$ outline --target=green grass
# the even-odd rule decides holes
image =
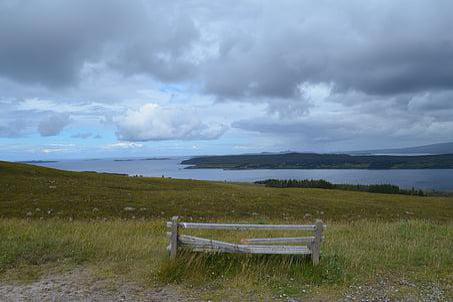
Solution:
[[[96,277],[133,281],[152,288],[170,283],[200,299],[206,298],[218,300],[231,296],[233,300],[295,297],[325,300],[338,298],[353,285],[377,284],[383,280],[397,284],[400,291],[417,298],[425,284],[435,284],[445,291],[447,299],[453,299],[453,199],[442,197],[421,197],[316,189],[277,189],[258,186],[153,178],[134,178],[122,176],[67,172],[25,165],[0,163],[0,282],[28,282],[50,272],[61,272],[80,267],[89,268]],[[170,261],[166,252],[165,220],[176,214],[183,216],[182,220],[264,223],[298,223],[311,222],[316,218],[322,218],[328,225],[322,250],[320,266],[314,267],[305,257],[287,256],[212,255],[183,252],[176,262]],[[295,233],[260,231],[237,232],[217,231],[184,231],[191,234],[237,242],[242,238],[288,235]],[[400,284],[401,279],[415,283],[417,287],[408,287]]]

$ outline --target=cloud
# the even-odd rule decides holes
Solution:
[[[399,95],[394,97],[382,96],[369,96],[365,94],[349,93],[334,93],[326,97],[313,99],[309,113],[301,115],[288,115],[284,117],[278,114],[238,120],[231,125],[232,127],[284,142],[290,146],[305,146],[312,150],[335,145],[329,150],[350,150],[367,146],[381,146],[386,147],[423,144],[425,142],[439,142],[451,140],[453,108],[451,104],[451,94],[446,92],[442,93],[423,93],[412,95]]]
[[[74,144],[49,144],[39,149],[39,151],[46,154],[53,153],[57,153],[66,152],[75,151],[76,145]]]
[[[243,120],[239,121],[232,124],[232,127],[238,128],[249,131],[263,133],[290,139],[314,143],[333,142],[349,139],[353,136],[365,132],[365,127],[361,129],[360,126],[352,122],[347,121],[346,119],[320,120],[317,121],[310,118],[306,118],[298,120],[292,120],[283,122],[277,119],[261,118],[255,118],[257,119]]]
[[[186,53],[198,36],[198,31],[182,7],[168,3],[155,1],[148,2],[136,0],[127,1],[115,0],[101,0],[97,1],[83,0],[63,3],[57,0],[39,0],[31,2],[16,0],[0,2],[0,39],[3,43],[0,49],[0,75],[17,81],[43,84],[47,86],[56,87],[72,85],[78,83],[80,73],[86,64],[104,62],[125,73],[136,73],[145,72],[163,80],[175,80],[188,75],[191,63]]]
[[[105,146],[105,149],[133,149],[142,148],[144,144],[132,142],[116,142],[118,143],[109,144]]]
[[[22,120],[15,120],[10,122],[5,125],[0,125],[0,137],[14,138],[18,137],[23,136],[25,131],[27,127],[25,122]]]
[[[181,140],[207,140],[219,138],[228,128],[224,125],[203,123],[193,110],[176,107],[162,107],[156,104],[149,103],[144,105],[137,110],[130,110],[126,112],[125,116],[116,118],[117,132],[117,136],[120,140],[131,141],[136,141]]]
[[[81,133],[77,133],[73,135],[71,135],[71,138],[78,138],[85,139],[91,137],[93,134],[90,132],[85,132]]]
[[[261,97],[294,98],[299,96],[298,86],[303,83],[333,83],[338,90],[358,90],[370,94],[388,95],[398,93],[419,92],[423,90],[453,88],[453,34],[450,28],[450,15],[453,5],[452,1],[437,1],[434,6],[431,1],[351,1],[345,4],[332,1],[285,1],[243,2],[240,10],[231,6],[228,2],[194,1],[167,2],[163,1],[96,1],[82,0],[65,3],[55,0],[20,1],[12,0],[0,3],[0,41],[6,41],[0,51],[0,73],[5,77],[19,81],[56,86],[78,83],[81,70],[89,64],[102,63],[126,75],[145,74],[164,82],[198,82],[207,92],[222,98],[240,98]]]
[[[41,149],[41,152],[48,154],[49,153],[55,153],[67,151],[69,149],[63,148],[43,148],[45,149]]]
[[[331,83],[339,90],[356,90],[371,94],[385,95],[399,93],[418,92],[423,90],[451,88],[453,84],[453,75],[450,71],[453,66],[453,37],[446,11],[453,9],[453,3],[446,1],[436,2],[435,6],[429,1],[376,1],[339,3],[334,1],[304,1],[300,2],[285,1],[279,2],[266,2],[261,5],[249,4],[254,10],[253,16],[242,14],[231,23],[231,15],[222,16],[217,22],[223,23],[222,29],[235,35],[222,35],[218,40],[220,51],[206,66],[206,91],[226,98],[249,97],[298,97],[297,86],[302,83]]]
[[[413,111],[423,112],[442,111],[446,112],[453,111],[453,90],[448,90],[444,91],[426,92],[413,96],[410,100],[408,104],[409,109]]]
[[[71,121],[70,116],[67,114],[53,114],[48,117],[44,119],[39,123],[38,128],[38,132],[39,132],[41,136],[55,136],[59,134]]]
[[[359,1],[270,1],[245,0],[237,7],[226,1],[191,0],[185,1],[100,0],[96,1],[85,0],[64,2],[53,0],[20,1],[0,1],[0,130],[0,137],[33,142],[33,135],[37,132],[44,136],[58,135],[70,121],[77,128],[95,134],[101,132],[105,140],[111,139],[111,132],[116,131],[116,138],[124,142],[179,140],[218,139],[217,146],[236,146],[253,144],[267,147],[277,141],[284,141],[288,148],[311,144],[318,146],[333,144],[343,148],[356,143],[374,147],[386,147],[395,143],[419,144],[451,140],[453,108],[453,32],[450,28],[453,2],[445,0]],[[82,138],[87,133],[75,133],[75,137]],[[225,136],[226,125],[233,126]]]

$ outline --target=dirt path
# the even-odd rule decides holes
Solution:
[[[159,289],[146,289],[135,284],[129,283],[95,279],[87,270],[77,269],[65,274],[53,275],[41,279],[41,280],[28,284],[0,284],[0,301],[34,301],[97,301],[194,301],[194,299],[186,295],[183,297],[181,293],[174,287],[169,286]]]
[[[49,301],[82,301],[86,302],[103,301],[200,301],[196,297],[196,292],[184,292],[176,286],[166,286],[162,288],[149,289],[127,281],[99,279],[94,277],[87,268],[81,268],[62,274],[52,274],[32,283],[24,284],[0,282],[0,302],[34,301]],[[346,302],[365,301],[385,302],[392,301],[420,301],[424,302],[445,301],[450,301],[445,292],[437,285],[431,284],[421,287],[406,281],[401,281],[397,283],[382,280],[376,284],[357,286],[350,286],[343,296],[333,300]],[[301,300],[287,297],[270,297],[265,301],[289,301],[293,302],[304,301],[332,301],[332,298],[315,297]],[[261,301],[261,298],[246,296],[233,291],[230,297],[225,297],[225,301]]]

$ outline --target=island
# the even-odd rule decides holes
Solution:
[[[302,153],[292,152],[281,154],[255,154],[195,157],[181,162],[182,165],[188,165],[187,169],[215,168],[222,169],[323,169],[453,169],[453,154],[406,156],[376,155],[356,156],[345,154],[330,154]]]
[[[59,161],[53,160],[30,160],[28,161],[18,161],[17,163],[31,164],[35,164],[50,163],[56,163]]]

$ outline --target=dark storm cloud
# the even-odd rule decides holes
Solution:
[[[181,10],[173,10],[171,5],[157,5],[153,2],[109,0],[95,0],[65,1],[51,0],[25,1],[13,0],[0,2],[0,44],[0,75],[20,82],[39,83],[49,86],[63,86],[76,83],[80,72],[86,63],[99,62],[110,62],[125,72],[147,72],[164,80],[178,78],[181,73],[180,67],[187,63],[180,57],[197,34],[190,19],[181,14]]]
[[[451,110],[453,111],[453,89],[448,91],[441,91],[433,93],[425,93],[412,97],[409,102],[408,107],[412,110],[421,112],[425,112]]]
[[[429,1],[351,1],[347,2],[323,1],[302,1],[289,3],[276,2],[262,7],[255,23],[244,20],[237,21],[234,26],[247,26],[248,30],[244,32],[238,30],[238,34],[232,38],[208,68],[207,91],[224,97],[251,96],[292,97],[297,96],[297,86],[302,82],[320,83],[333,83],[338,91],[357,90],[370,94],[387,95],[453,87],[453,33],[450,29],[453,1],[438,1],[434,4]]]
[[[298,85],[302,83],[333,83],[339,91],[354,89],[370,94],[387,95],[453,87],[453,32],[450,28],[453,2],[439,0],[434,4],[430,1],[350,1],[346,2],[328,1],[243,1],[238,9],[226,3],[206,1],[176,1],[172,2],[103,0],[91,1],[23,1],[13,0],[0,3],[0,75],[20,81],[42,83],[46,85],[65,85],[75,82],[85,63],[102,62],[126,74],[145,73],[161,81],[201,81],[206,91],[222,98],[265,97],[293,98],[299,95]]]
[[[2,44],[0,51],[0,73],[4,76],[20,81],[42,83],[48,85],[61,85],[73,82],[85,61],[94,59],[99,53],[103,42],[112,34],[111,26],[115,27],[117,23],[110,24],[106,20],[117,20],[117,14],[107,6],[103,7],[99,5],[87,5],[89,1],[72,2],[52,1],[3,1],[0,5],[0,37]]]

